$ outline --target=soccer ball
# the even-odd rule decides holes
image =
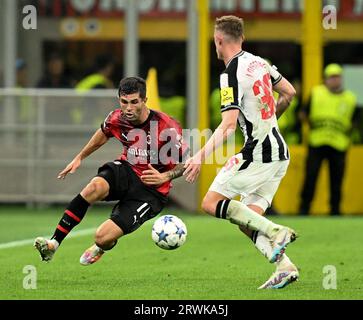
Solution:
[[[152,230],[152,238],[156,245],[163,249],[170,250],[175,249],[181,246],[185,243],[187,234],[187,229],[183,221],[179,218],[173,215],[163,215],[156,220],[153,225]]]

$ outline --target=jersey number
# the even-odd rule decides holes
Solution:
[[[258,97],[263,105],[263,107],[261,110],[261,117],[265,120],[271,118],[275,113],[275,101],[272,92],[272,85],[270,80],[270,76],[268,73],[263,76],[263,81],[259,80],[256,81],[253,86],[253,91],[255,96]]]

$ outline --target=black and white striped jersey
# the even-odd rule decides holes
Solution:
[[[242,50],[229,61],[224,72],[220,75],[221,103],[221,113],[233,109],[239,109],[238,123],[245,137],[245,143],[242,150],[243,158],[250,161],[267,163],[269,162],[289,159],[289,153],[287,145],[279,131],[277,120],[275,113],[276,107],[276,103],[273,94],[273,85],[277,84],[282,78],[276,67],[272,67],[264,59]]]

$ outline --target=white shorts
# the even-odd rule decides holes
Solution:
[[[223,167],[215,178],[208,191],[214,191],[230,199],[234,198],[235,196],[240,195],[242,200],[246,205],[250,204],[254,204],[265,210],[269,207],[282,179],[285,175],[289,164],[289,160],[271,162],[269,163],[251,162],[242,159],[242,154],[237,154],[229,159],[224,167]]]

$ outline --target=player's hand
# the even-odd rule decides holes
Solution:
[[[76,157],[68,164],[64,170],[59,173],[57,178],[60,179],[64,179],[68,173],[69,173],[73,174],[78,168],[81,164],[81,159],[78,157]]]
[[[157,170],[150,164],[148,164],[148,170],[143,170],[141,178],[142,182],[148,185],[157,186],[169,181],[169,179],[165,173],[161,173]]]
[[[185,170],[183,174],[186,178],[186,181],[190,183],[194,183],[197,179],[200,173],[201,167],[201,161],[200,157],[196,156],[189,158],[186,162],[184,166]]]

